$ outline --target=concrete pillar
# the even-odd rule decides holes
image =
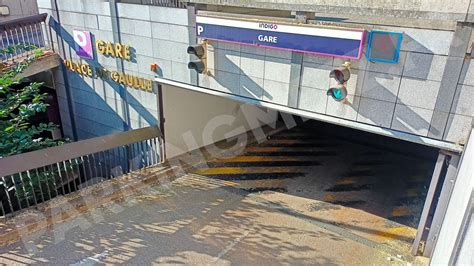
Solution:
[[[429,129],[428,137],[439,139],[443,139],[443,136],[450,130],[450,126],[448,123],[449,114],[453,107],[454,99],[458,83],[461,73],[467,51],[468,51],[469,41],[471,37],[472,27],[463,23],[458,23],[450,48],[446,65],[444,70],[440,87]]]

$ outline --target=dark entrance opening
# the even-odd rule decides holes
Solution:
[[[283,130],[263,142],[250,144],[239,155],[209,161],[207,167],[194,171],[198,174],[235,183],[242,189],[250,193],[259,193],[272,202],[284,208],[288,208],[320,223],[338,227],[354,237],[362,239],[375,245],[384,244],[408,255],[415,237],[439,150],[434,148],[317,121],[309,120],[295,127]]]

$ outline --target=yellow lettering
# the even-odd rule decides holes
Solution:
[[[125,77],[123,73],[120,73],[120,77],[119,82],[120,83],[124,85],[126,85],[126,82]]]
[[[80,65],[81,74],[86,75],[88,72],[87,65],[83,64]]]
[[[125,59],[130,61],[131,59],[131,50],[129,45],[125,45],[118,43],[114,43],[108,42],[101,40],[97,40],[96,43],[96,48],[97,52],[103,55],[108,56]]]
[[[124,58],[123,57],[122,51],[123,53],[122,45],[118,43],[116,43],[115,46],[115,51],[116,57],[120,58]]]
[[[66,59],[65,61],[64,59],[64,63],[67,69],[69,70],[73,70],[72,66],[72,62],[71,61]]]
[[[101,40],[97,40],[96,42],[96,46],[97,52],[101,54],[105,54],[106,48],[106,44],[105,42]]]
[[[74,70],[74,72],[80,73],[80,68],[79,64],[73,62]]]
[[[152,90],[152,81],[150,80],[145,80],[146,90],[146,91],[151,92]]]
[[[129,87],[133,87],[133,80],[134,76],[130,75],[125,75],[126,77],[126,82]]]
[[[137,89],[139,89],[139,82],[138,80],[139,78],[135,76],[133,78],[133,87]]]
[[[108,55],[114,57],[115,57],[115,54],[113,46],[111,43],[107,43],[106,46],[106,55]]]
[[[124,51],[123,58],[126,60],[131,60],[131,56],[130,47],[129,45],[125,45],[124,47]]]
[[[115,71],[112,71],[111,73],[111,77],[114,82],[119,83],[120,77],[119,73]]]
[[[93,72],[92,68],[88,65],[87,71],[87,75],[90,77],[93,77]]]
[[[143,78],[140,78],[138,79],[139,83],[139,87],[136,89],[143,89],[144,90],[145,89],[144,80]]]

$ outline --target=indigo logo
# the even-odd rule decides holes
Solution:
[[[277,24],[263,23],[259,23],[259,28],[267,29],[276,30],[278,29],[278,25]]]
[[[86,31],[78,31],[74,30],[73,32],[73,36],[76,46],[76,54],[80,57],[86,59],[94,59],[93,47],[92,42],[91,33]]]

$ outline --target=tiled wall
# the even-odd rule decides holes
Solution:
[[[36,0],[0,0],[0,5],[2,6],[6,6],[8,7],[10,11],[10,15],[6,16],[0,16],[0,21],[6,21],[19,18],[38,14],[38,7],[36,3]]]
[[[157,74],[150,70],[150,64],[157,63],[160,68],[158,72],[159,76],[184,82],[190,82],[190,72],[187,68],[188,57],[186,50],[189,43],[188,31],[194,31],[188,27],[187,9],[179,9],[127,4],[118,4],[120,42],[131,46],[134,51],[135,59],[131,61],[123,61],[125,73],[151,79]],[[124,114],[125,107],[123,97],[127,98],[131,129],[138,128],[158,123],[157,99],[155,94],[128,88],[125,97],[121,87],[116,84],[98,79],[93,79],[69,72],[68,78],[71,89],[72,107],[75,115],[79,138],[83,139],[123,131],[128,122]],[[88,0],[86,1],[58,1],[61,24],[63,29],[62,36],[66,41],[67,58],[76,61],[82,61],[75,53],[71,35],[73,30],[83,30],[90,31],[96,39],[114,42],[113,31],[109,3],[98,0]],[[56,83],[62,113],[63,125],[67,136],[71,136],[71,125],[68,114],[68,109],[62,73],[58,70],[55,74]],[[117,59],[98,55],[94,61],[86,61],[90,65],[103,67],[109,70],[118,70]],[[39,1],[40,12],[54,14],[50,0]],[[58,45],[54,36],[56,50]]]
[[[377,27],[381,29],[405,32],[398,64],[367,62],[364,55],[361,60],[352,60],[351,77],[348,83],[348,103],[338,103],[325,94],[334,81],[329,78],[330,71],[345,62],[341,59],[307,54],[303,55],[297,108],[309,111],[422,136],[458,143],[465,143],[473,115],[474,89],[469,82],[470,75],[474,75],[474,66],[469,70],[470,60],[466,61],[462,72],[468,74],[467,78],[461,77],[459,83],[465,85],[456,87],[459,71],[455,69],[463,66],[464,56],[450,54],[451,44],[454,37],[454,31],[448,31],[387,27]],[[283,105],[290,106],[289,99],[293,93],[290,89],[291,52],[274,50],[220,42],[212,42],[209,50],[211,54],[210,66],[212,76],[200,76],[200,86]]]
[[[399,62],[395,64],[367,62],[364,55],[360,61],[352,61],[352,75],[348,85],[348,103],[338,103],[327,96],[326,91],[331,84],[328,72],[344,63],[339,59],[305,54],[297,67],[300,75],[291,75],[295,56],[290,52],[218,42],[210,42],[208,63],[212,76],[199,75],[197,82],[199,86],[326,115],[427,137],[459,143],[465,143],[474,113],[474,67],[470,60],[464,60],[464,52],[453,52],[452,42],[455,37],[455,31],[449,31],[376,26],[380,29],[404,32],[404,37]],[[136,50],[136,62],[124,62],[126,73],[152,78],[153,74],[149,69],[150,63],[157,63],[160,67],[159,76],[186,83],[195,83],[196,74],[186,68],[190,57],[185,52],[195,28],[189,26],[188,10],[141,5],[118,4],[120,36],[122,43],[131,45]],[[77,126],[90,134],[107,131],[122,130],[122,112],[121,99],[113,86],[77,76],[72,77],[73,99],[79,124],[82,119],[94,122],[98,126]],[[59,1],[62,26],[70,33],[75,29],[84,29],[92,32],[96,39],[113,41],[112,26],[109,4],[98,0]],[[134,128],[147,125],[156,120],[156,98],[152,94],[128,89],[131,124]],[[104,121],[90,116],[90,107],[109,112],[111,118]],[[111,69],[117,69],[117,61],[100,55],[96,63]],[[50,0],[41,0],[40,11],[50,12]],[[87,101],[87,95],[107,104],[105,105]],[[289,89],[292,85],[297,84],[297,90]],[[71,51],[70,56],[77,59]]]

